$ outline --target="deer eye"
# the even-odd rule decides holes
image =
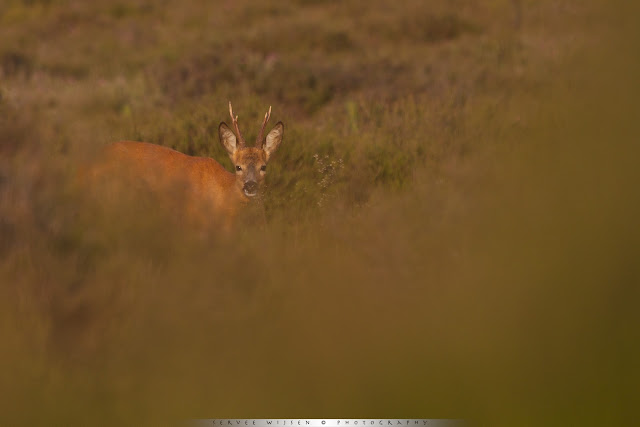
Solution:
[[[260,169],[262,171],[266,171],[266,165],[262,165]]]
[[[236,165],[235,167],[236,171],[241,171],[242,169],[243,168],[239,165]]]

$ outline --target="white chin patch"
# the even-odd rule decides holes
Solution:
[[[244,189],[244,194],[248,197],[253,197],[257,195],[257,192],[255,192],[251,193],[245,190]]]

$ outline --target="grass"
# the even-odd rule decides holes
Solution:
[[[330,417],[334,416],[464,418],[486,425],[623,425],[631,414],[630,398],[636,386],[638,269],[637,122],[637,34],[633,6],[579,2],[407,2],[295,0],[275,2],[137,1],[9,0],[0,5],[0,340],[5,371],[0,382],[0,424],[158,425],[189,418],[236,417]],[[210,156],[232,169],[217,138],[217,124],[226,119],[230,99],[249,141],[269,105],[286,127],[284,141],[268,167],[267,230],[248,224],[232,235],[192,236],[172,213],[157,210],[154,200],[102,200],[94,205],[74,189],[76,172],[109,142],[124,139],[152,141],[192,155]]]

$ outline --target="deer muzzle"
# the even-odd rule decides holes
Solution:
[[[257,195],[258,189],[258,184],[257,182],[252,180],[253,181],[246,181],[243,187],[244,194],[248,197],[253,197]]]

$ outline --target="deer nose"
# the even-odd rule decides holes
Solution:
[[[250,197],[257,195],[258,185],[256,181],[248,181],[244,184],[243,189],[245,194]]]

